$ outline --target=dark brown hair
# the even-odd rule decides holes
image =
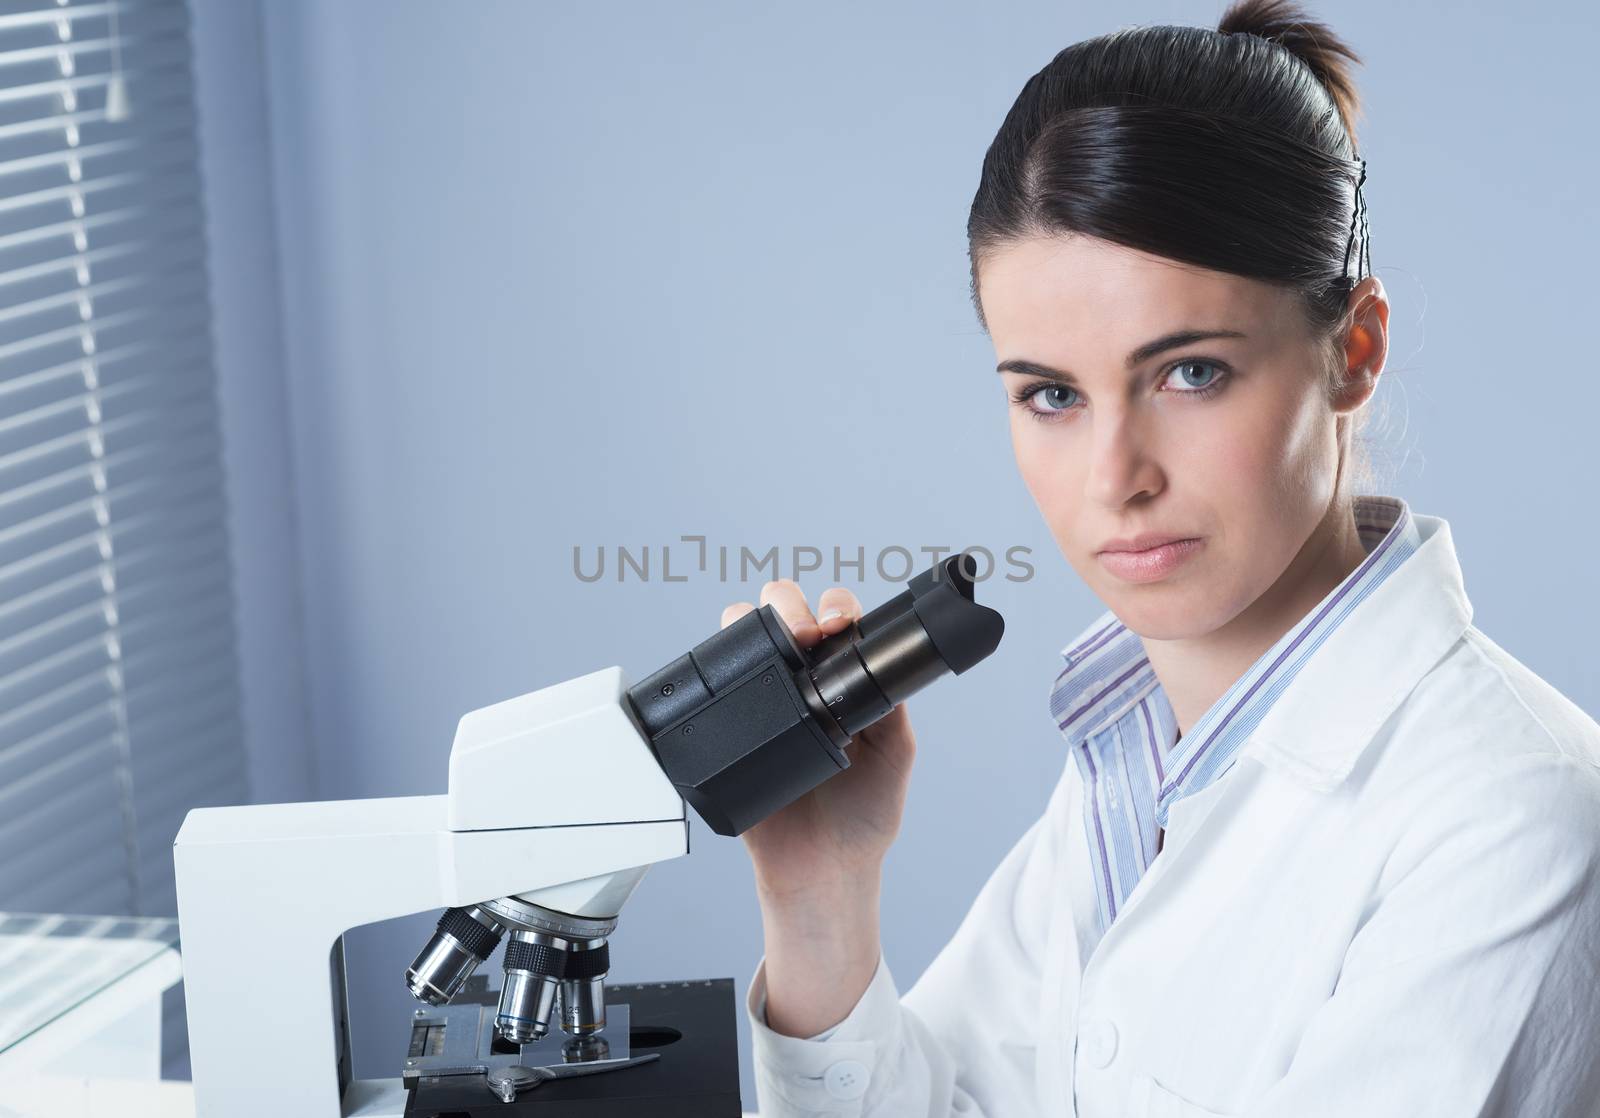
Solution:
[[[978,274],[985,259],[1009,241],[1077,232],[1182,262],[1278,284],[1296,291],[1330,363],[1330,392],[1337,391],[1348,293],[1366,273],[1365,216],[1356,212],[1356,187],[1361,174],[1353,125],[1360,106],[1348,66],[1360,57],[1324,24],[1309,19],[1291,0],[1236,0],[1215,29],[1168,25],[1126,28],[1065,47],[1024,85],[986,153],[968,221],[972,301],[985,331]]]

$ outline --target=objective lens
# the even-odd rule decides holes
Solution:
[[[543,933],[514,931],[507,945],[504,962],[505,976],[495,1022],[495,1029],[504,1039],[519,1045],[542,1038],[547,1034],[559,984],[565,970],[568,953],[565,949],[566,941]]]
[[[564,979],[561,984],[561,992],[564,1030],[574,1036],[583,1036],[602,1031],[606,1023],[603,979],[596,978],[586,980]]]
[[[549,976],[534,975],[521,970],[507,970],[495,1021],[496,1031],[508,1041],[521,1045],[541,1038],[547,1033],[556,995],[557,981]]]
[[[561,988],[563,1030],[574,1036],[583,1036],[601,1032],[606,1024],[604,978],[609,969],[609,949],[607,939],[597,938],[586,941],[574,942],[570,947]]]
[[[439,920],[436,931],[405,973],[407,985],[413,996],[430,1005],[443,1005],[451,999],[479,964],[492,953],[502,934],[501,927],[480,908],[449,908]]]

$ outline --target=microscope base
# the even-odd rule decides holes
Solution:
[[[492,1094],[482,1076],[422,1076],[408,1090],[404,1118],[640,1118],[741,1118],[734,979],[722,978],[668,983],[606,984],[606,1004],[628,1006],[628,1048],[634,1056],[659,1051],[659,1059],[612,1072],[547,1082],[517,1095],[514,1102],[504,1103]],[[480,974],[470,979],[450,1004],[495,1005],[498,995]]]

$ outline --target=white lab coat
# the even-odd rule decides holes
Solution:
[[[1446,521],[1417,514],[1422,544],[1315,652],[1219,780],[1172,806],[1163,847],[1102,939],[1098,937],[1078,768],[1068,757],[1047,807],[995,870],[951,940],[902,999],[885,960],[849,1017],[825,1040],[784,1037],[765,1026],[764,958],[748,989],[760,1114],[915,1118],[950,1115],[990,1118],[1472,1118],[1476,1116],[1600,1117],[1600,725],[1475,628]],[[1575,586],[1575,610],[1595,619],[1593,587]]]

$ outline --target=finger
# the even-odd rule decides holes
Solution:
[[[766,582],[760,596],[762,605],[771,605],[788,627],[800,648],[808,647],[821,639],[822,633],[799,585],[793,579],[781,579]]]
[[[825,590],[819,598],[817,606],[817,623],[825,634],[834,635],[862,616],[862,607],[855,594],[845,587],[835,586]]]
[[[746,601],[740,601],[725,607],[721,616],[720,628],[725,628],[740,617],[757,607]]]

